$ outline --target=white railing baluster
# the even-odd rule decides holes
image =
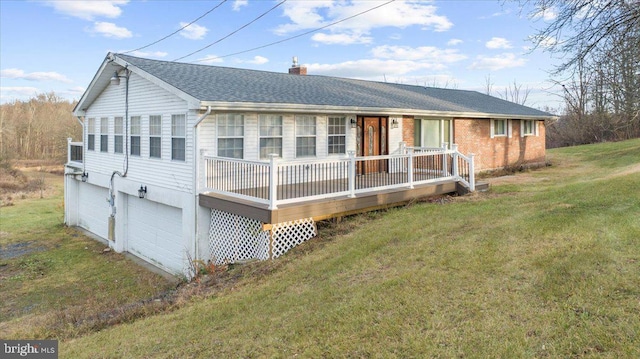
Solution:
[[[356,172],[355,151],[348,151],[349,160],[348,173],[347,172],[348,180],[348,185],[349,197],[354,198],[355,196],[355,180]]]

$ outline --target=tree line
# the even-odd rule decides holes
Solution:
[[[557,147],[607,141],[614,141],[640,137],[640,0],[537,0],[524,2],[533,3],[535,9],[530,15],[535,18],[540,18],[547,12],[555,12],[555,18],[537,33],[533,39],[535,45],[561,57],[564,61],[551,73],[554,82],[562,88],[565,105],[564,112],[560,119],[547,125],[547,147]]]
[[[72,113],[75,103],[62,98],[51,92],[37,95],[26,101],[17,100],[0,105],[0,159],[9,160],[47,160],[62,163],[66,160],[67,152],[67,140],[68,136],[79,141],[82,137],[82,127]]]

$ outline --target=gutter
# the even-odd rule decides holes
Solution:
[[[195,237],[194,250],[195,252],[193,257],[198,260],[199,252],[199,237],[198,214],[198,210],[199,204],[197,200],[198,196],[199,166],[199,152],[198,139],[197,132],[199,124],[210,114],[212,110],[212,106],[207,106],[207,109],[205,113],[197,119],[193,127],[193,159],[194,163],[193,186],[192,186],[194,193],[194,223]]]

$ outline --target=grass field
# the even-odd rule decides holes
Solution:
[[[324,224],[319,237],[301,245],[277,260],[232,267],[224,274],[238,279],[171,311],[107,328],[101,331],[61,341],[61,357],[84,358],[339,357],[527,358],[532,357],[567,358],[640,358],[640,140],[549,150],[550,167],[492,180],[490,192],[351,217],[339,224]]]

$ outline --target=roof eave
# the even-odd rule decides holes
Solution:
[[[200,109],[206,109],[209,105],[216,112],[226,111],[235,112],[243,112],[247,111],[266,112],[291,113],[319,114],[344,113],[382,115],[401,115],[435,117],[486,119],[509,119],[542,120],[552,119],[556,116],[521,115],[459,111],[439,111],[416,109],[349,106],[319,105],[282,103],[262,103],[242,102],[200,101]]]

